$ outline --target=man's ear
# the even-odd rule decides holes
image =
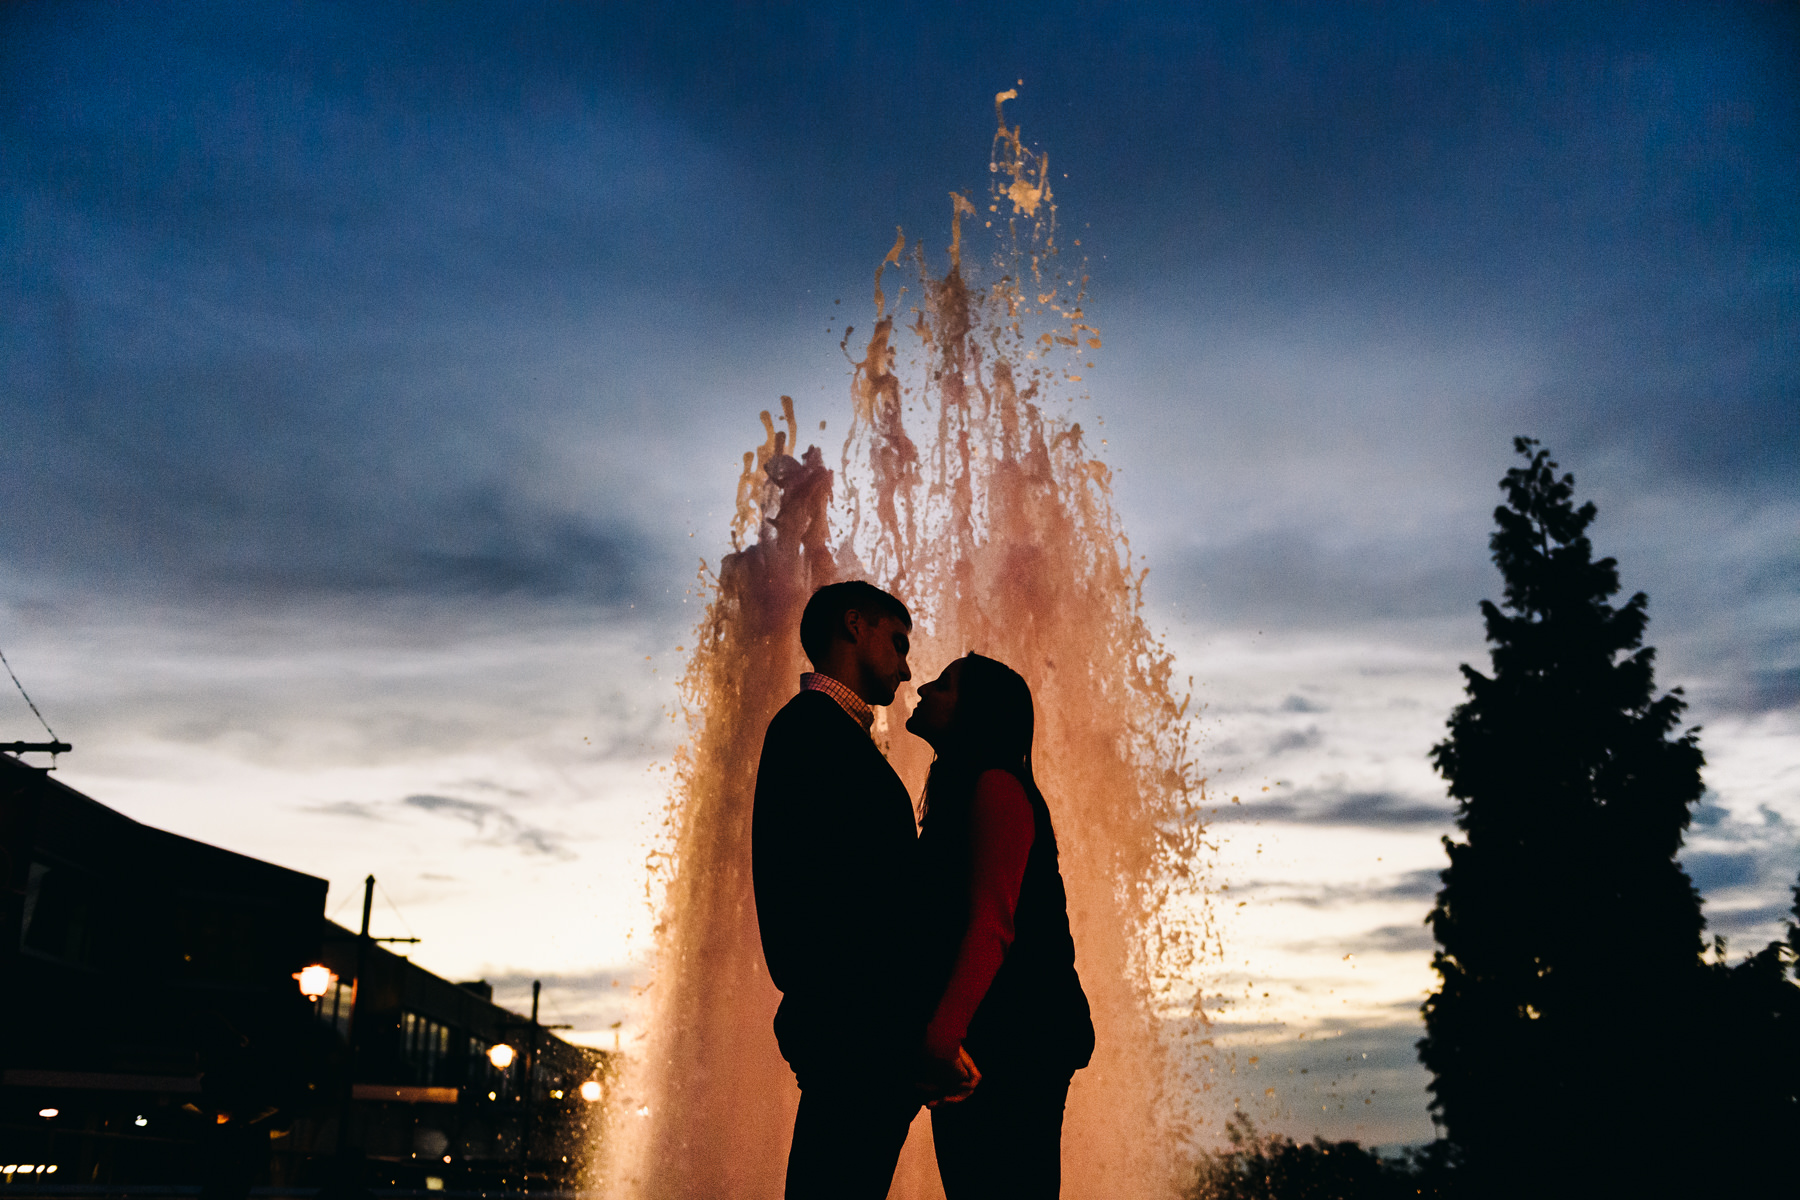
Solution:
[[[872,627],[872,622],[858,609],[852,608],[845,611],[840,626],[840,630],[846,639],[853,645],[859,642]]]

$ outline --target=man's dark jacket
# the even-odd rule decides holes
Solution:
[[[913,806],[904,785],[860,723],[823,691],[801,691],[774,717],[767,732],[757,775],[752,832],[753,879],[762,944],[772,980],[784,995],[774,1025],[782,1052],[805,1087],[813,1080],[903,1075],[920,1050],[924,1020],[917,952],[917,840]]]

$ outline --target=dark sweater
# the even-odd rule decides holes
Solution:
[[[781,1050],[803,1083],[833,1074],[867,1079],[871,1071],[902,1076],[917,1057],[925,1016],[917,959],[917,838],[912,803],[906,788],[860,724],[824,692],[802,691],[774,717],[767,732],[757,774],[752,831],[753,878],[762,945],[772,980],[784,995],[774,1023]]]

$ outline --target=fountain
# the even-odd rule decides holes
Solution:
[[[807,667],[796,638],[800,609],[814,588],[837,579],[864,577],[900,595],[915,615],[913,671],[923,681],[968,649],[1009,662],[1031,682],[1039,710],[1036,767],[1056,823],[1081,978],[1092,1003],[1099,1042],[1092,1064],[1074,1077],[1063,1138],[1067,1195],[1172,1196],[1192,1097],[1180,1042],[1201,1027],[1192,975],[1211,942],[1200,863],[1199,782],[1188,751],[1186,698],[1177,695],[1170,656],[1143,622],[1142,581],[1111,500],[1110,474],[1067,413],[1069,392],[1101,339],[1084,310],[1086,276],[1063,270],[1047,162],[1006,126],[1001,92],[986,215],[953,193],[947,270],[933,274],[924,247],[900,234],[875,273],[873,327],[854,366],[851,423],[835,473],[815,445],[802,452],[792,399],[762,416],[765,441],[744,459],[730,553],[719,565],[681,689],[690,733],[678,759],[656,879],[661,901],[646,1036],[613,1105],[598,1177],[612,1193],[644,1197],[778,1198],[798,1093],[770,1029],[779,997],[762,962],[750,881],[750,796],[764,729]],[[914,695],[907,687],[874,730],[916,797],[929,762],[925,746],[900,728]],[[924,1116],[915,1125],[892,1190],[895,1197],[941,1196]],[[964,269],[964,227],[977,219],[995,236],[991,283]],[[911,275],[889,311],[890,273]],[[903,340],[914,357],[898,366]]]

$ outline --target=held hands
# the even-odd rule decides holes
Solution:
[[[966,1049],[959,1045],[954,1059],[947,1060],[930,1054],[924,1056],[924,1073],[918,1084],[919,1090],[926,1094],[926,1107],[934,1108],[940,1105],[957,1103],[968,1098],[980,1082],[981,1074]]]

